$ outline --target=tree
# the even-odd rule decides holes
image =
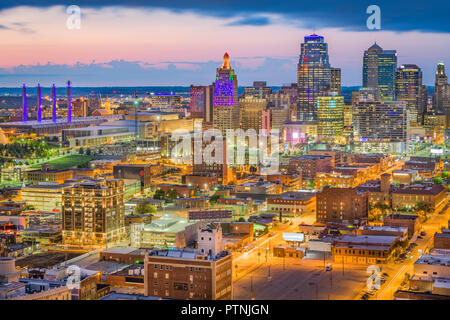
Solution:
[[[173,200],[178,198],[178,194],[176,190],[172,188],[173,189],[169,189],[169,191],[167,192],[167,196],[170,200],[174,201]]]
[[[246,222],[245,218],[241,217],[238,219],[238,222]]]
[[[90,148],[89,147],[86,151],[86,155],[90,156],[91,154],[92,153]]]
[[[209,201],[211,205],[213,205],[217,203],[217,201],[220,197],[220,195],[216,194],[214,194],[210,199]]]
[[[82,146],[79,150],[79,154],[84,154],[84,150]]]
[[[147,201],[145,202],[140,203],[136,206],[135,213],[138,214],[149,214],[154,213],[156,212],[156,208],[153,206]]]
[[[433,183],[441,185],[443,184],[443,179],[440,177],[435,177],[432,179]]]
[[[154,194],[153,199],[158,200],[164,200],[165,198],[165,192],[163,190],[159,189],[157,190],[156,190]]]

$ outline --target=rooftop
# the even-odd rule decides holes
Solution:
[[[144,231],[151,232],[155,232],[176,233],[182,231],[187,227],[194,224],[196,222],[189,222],[187,217],[178,217],[173,214],[165,214],[160,218],[156,219],[151,223],[144,226]]]
[[[440,265],[450,267],[450,256],[448,255],[432,255],[426,254],[428,255],[423,255],[419,258],[417,260],[414,264],[421,264],[436,265]]]

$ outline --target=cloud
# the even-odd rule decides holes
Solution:
[[[75,86],[136,86],[140,85],[149,86],[180,85],[185,86],[190,84],[207,85],[214,81],[216,68],[220,65],[220,61],[197,62],[167,61],[155,64],[138,61],[116,60],[104,63],[77,63],[73,65],[64,64],[22,65],[10,68],[0,68],[0,87],[15,87],[25,83],[33,84],[40,83],[44,86],[49,86],[53,83],[63,85],[69,78]],[[261,61],[256,65],[248,64],[245,60],[252,61],[255,57],[242,57],[231,62],[236,71],[240,85],[249,85],[256,79],[266,80],[267,71],[275,75],[270,79],[269,84],[276,85],[288,82],[295,82],[295,62],[289,59],[281,59],[266,57],[259,57],[255,58]],[[286,63],[292,67],[284,72]]]
[[[269,18],[265,17],[250,17],[246,18],[241,18],[225,25],[229,26],[265,26],[270,24],[270,22]]]
[[[366,12],[367,7],[373,4],[373,0],[363,0],[359,1],[349,0],[317,0],[313,1],[307,0],[286,0],[282,1],[264,0],[229,0],[225,3],[221,1],[201,0],[194,1],[176,0],[133,0],[129,1],[109,0],[77,0],[77,6],[91,8],[113,6],[155,8],[167,9],[176,12],[183,12],[187,11],[199,13],[204,15],[227,18],[271,13],[283,15],[287,19],[296,21],[304,27],[313,28],[341,28],[347,30],[366,30],[366,20],[369,16]],[[418,30],[419,31],[450,32],[450,20],[448,16],[450,9],[450,0],[434,0],[425,2],[421,0],[401,1],[380,0],[376,3],[381,9],[381,26],[383,30],[404,31]],[[73,5],[72,1],[66,0],[49,0],[45,1],[35,0],[3,0],[0,4],[0,10],[23,5],[30,6],[47,7],[57,5]]]

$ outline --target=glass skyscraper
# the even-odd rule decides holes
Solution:
[[[298,66],[298,115],[297,119],[301,121],[317,121],[317,97],[322,96],[326,96],[330,89],[331,77],[331,71],[328,53],[328,45],[324,41],[324,37],[314,34],[309,36],[305,36],[304,41],[301,45],[301,51]]]
[[[406,103],[410,117],[410,121],[412,124],[423,123],[423,117],[426,107],[423,103],[422,94],[424,89],[422,85],[422,71],[417,65],[407,64],[402,66],[396,71],[395,88],[395,94],[396,100],[403,101]]]
[[[363,63],[363,88],[379,88],[382,96],[383,100],[394,100],[395,96],[395,89],[394,85],[395,81],[395,74],[397,67],[397,54],[395,50],[384,50],[375,43],[369,49],[364,52]]]

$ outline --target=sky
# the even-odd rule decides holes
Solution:
[[[361,86],[362,53],[376,41],[383,49],[397,49],[399,64],[416,64],[423,69],[424,84],[433,85],[436,64],[440,61],[450,65],[450,0],[379,1],[317,0],[313,1],[199,0],[190,1],[172,0],[129,1],[103,0],[40,1],[2,0],[0,4],[0,87],[18,87],[23,84],[49,86],[53,83],[61,86],[70,78],[74,86],[100,86],[205,85],[212,83],[224,53],[228,51],[240,85],[249,85],[255,80],[264,80],[275,86],[296,82],[296,66],[303,37],[314,32],[324,36],[328,45],[331,66],[342,68],[342,82],[344,86]],[[369,15],[366,10],[371,3],[380,6],[381,30],[369,30],[365,24]],[[66,12],[69,5],[77,4],[81,10],[80,29],[69,29],[66,21],[72,17]]]

